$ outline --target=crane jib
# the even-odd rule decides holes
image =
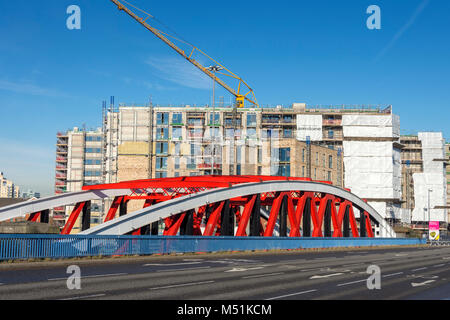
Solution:
[[[225,68],[230,74],[229,76],[238,80],[239,80],[239,83],[237,92],[233,89],[224,81],[211,72],[196,60],[191,57],[195,49],[205,56],[214,61],[214,60],[200,50],[188,43],[193,49],[189,56],[181,49],[156,29],[149,25],[146,21],[148,18],[153,16],[142,10],[129,4],[132,7],[148,15],[145,19],[137,15],[118,0],[110,0],[115,4],[116,4],[119,10],[124,11],[165,43],[208,76],[221,85],[222,87],[235,96],[237,107],[244,107],[244,100],[246,100],[252,104],[258,106],[253,90],[247,85],[243,79],[233,74],[232,72]],[[240,89],[242,83],[247,87],[248,91],[246,94],[240,94]],[[251,93],[253,100],[247,96]]]

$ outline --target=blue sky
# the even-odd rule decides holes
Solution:
[[[345,104],[393,105],[394,112],[400,115],[402,133],[415,133],[419,131],[443,131],[446,138],[450,139],[449,119],[450,83],[449,0],[346,1],[222,1],[157,1],[133,0],[132,3],[148,11],[182,37],[200,48],[247,81],[252,86],[260,105],[290,104],[294,102],[305,102],[310,105]],[[101,103],[114,94],[116,102],[145,104],[151,98],[155,104],[205,104],[211,100],[211,81],[203,76],[167,46],[107,0],[51,0],[35,1],[17,0],[0,2],[0,170],[24,189],[30,187],[45,194],[52,194],[53,188],[56,132],[75,126],[95,127],[101,124]],[[373,3],[381,8],[381,30],[369,30],[366,26],[366,8]],[[81,7],[81,30],[68,30],[66,26],[67,8],[71,3]],[[216,96],[223,95],[226,102],[231,97],[219,89]]]

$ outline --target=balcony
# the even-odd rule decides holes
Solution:
[[[212,165],[211,163],[201,163],[197,165],[197,168],[200,169],[211,169]],[[220,164],[214,164],[214,168],[217,169],[221,169],[222,165]]]
[[[342,126],[342,120],[340,119],[325,119],[322,121],[322,125],[325,126]]]

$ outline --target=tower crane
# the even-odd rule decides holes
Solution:
[[[118,7],[118,9],[125,12],[143,26],[187,60],[220,85],[234,96],[236,101],[234,109],[244,107],[244,101],[247,100],[253,107],[259,107],[252,88],[241,78],[213,59],[197,47],[187,42],[160,30],[151,25],[147,22],[149,18],[154,18],[152,15],[139,8],[138,8],[124,0],[109,0],[112,2]],[[216,64],[222,69],[219,71],[203,66],[193,55],[197,53],[207,58]],[[238,82],[237,89],[234,89],[225,81],[216,75],[219,74],[233,79]],[[190,51],[183,50],[168,38],[172,38],[188,46]]]

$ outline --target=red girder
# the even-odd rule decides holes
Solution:
[[[62,231],[61,230],[61,234],[70,234],[71,231],[80,213],[85,205],[85,202],[81,202],[76,204],[64,227]]]
[[[290,229],[289,237],[301,237],[303,216],[305,209],[309,209],[312,229],[311,236],[316,237],[323,237],[324,219],[326,211],[331,215],[332,237],[343,237],[343,227],[344,217],[347,211],[349,222],[353,237],[359,237],[358,227],[353,210],[353,205],[349,200],[338,198],[333,195],[299,190],[281,192],[268,192],[260,194],[260,206],[271,207],[269,217],[264,227],[260,223],[261,235],[272,236],[279,214],[282,202],[285,201],[287,216],[287,225]],[[115,197],[105,218],[105,222],[114,219],[121,203],[133,200],[145,199],[144,208],[150,205],[183,196],[215,188],[227,188],[237,184],[270,181],[313,181],[307,178],[268,176],[221,176],[214,175],[206,176],[180,177],[126,181],[110,184],[84,186],[82,190],[121,189],[127,189],[131,191],[126,195]],[[221,214],[226,202],[230,205],[231,214],[235,215],[235,224],[237,225],[236,236],[247,236],[246,230],[258,195],[237,197],[213,204],[203,205],[194,211],[192,231],[193,235],[202,235],[201,225],[208,209],[211,211],[203,233],[206,236],[219,235],[221,228]],[[184,212],[164,219],[165,227],[163,235],[177,235],[187,212]],[[85,203],[81,202],[76,205],[69,218],[62,233],[69,234]],[[360,214],[365,217],[366,232],[368,237],[374,237],[369,214],[365,211]],[[36,222],[39,212],[30,215],[28,219]],[[131,233],[135,235],[141,234],[141,228]],[[304,208],[309,198],[310,208]],[[321,183],[332,184],[327,181],[315,181]]]

